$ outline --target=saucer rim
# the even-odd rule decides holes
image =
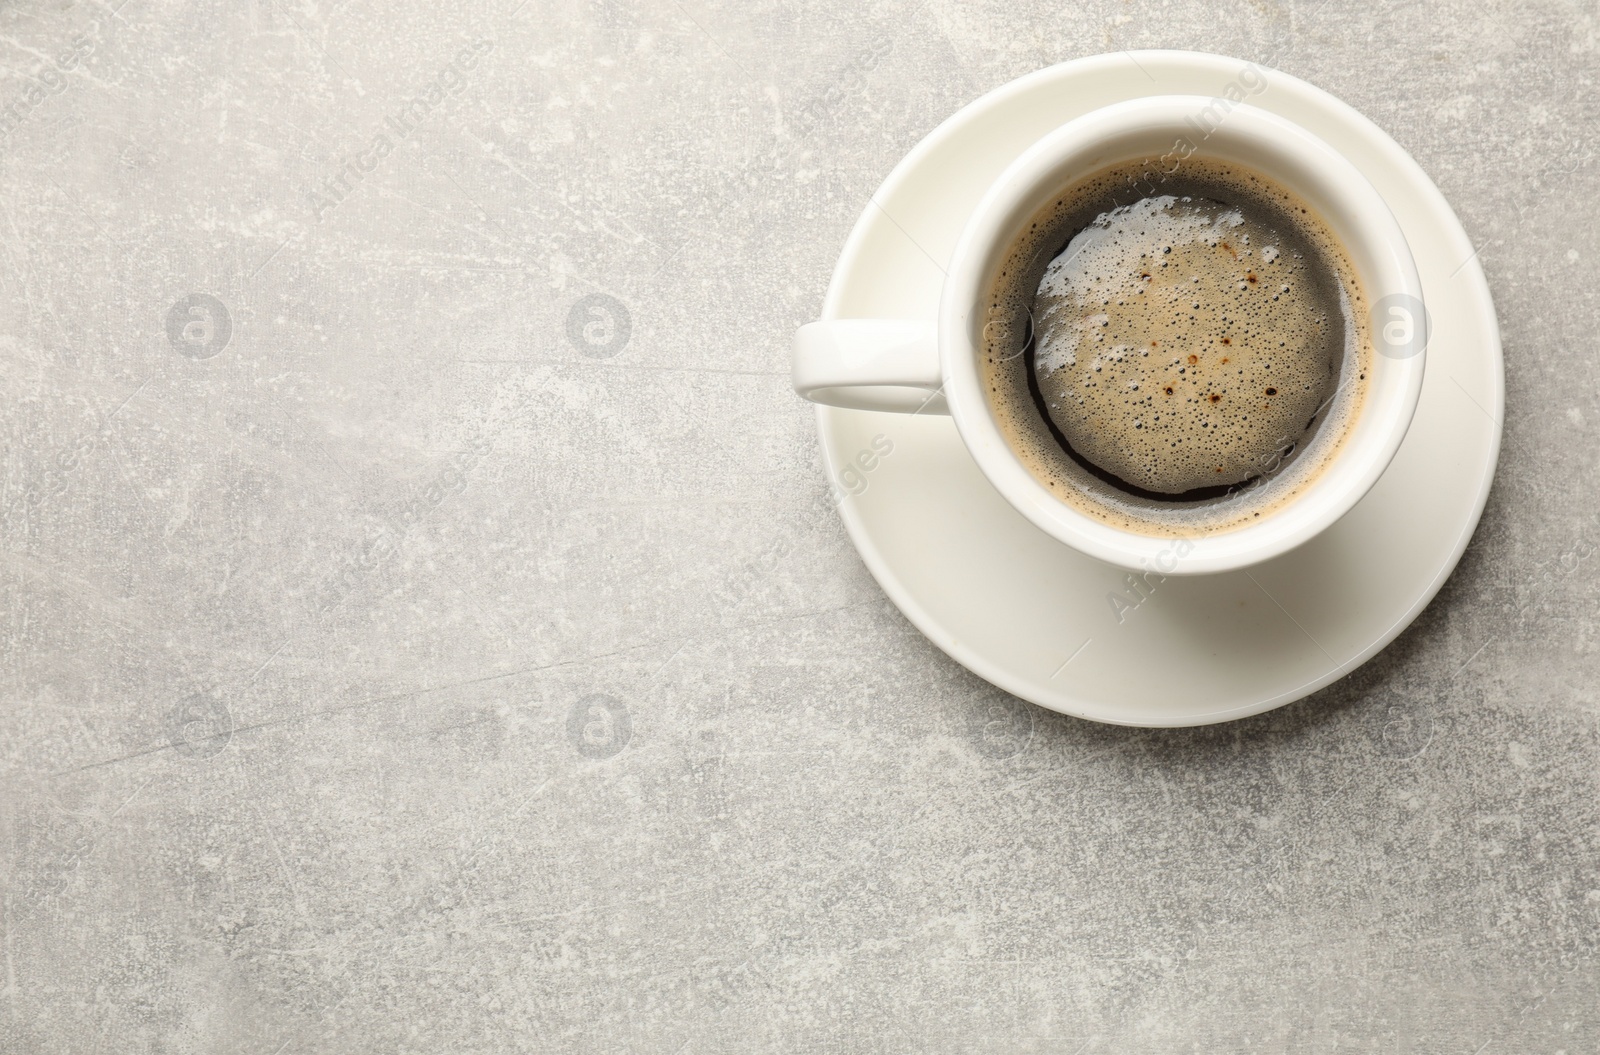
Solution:
[[[1469,259],[1453,279],[1467,281],[1478,318],[1476,328],[1489,359],[1491,437],[1471,508],[1438,571],[1405,612],[1355,656],[1296,687],[1262,699],[1195,714],[1128,717],[1103,704],[1084,702],[1065,690],[1053,698],[1043,698],[1006,669],[951,637],[896,575],[870,536],[859,508],[852,502],[839,503],[839,513],[854,546],[879,587],[924,636],[966,669],[1008,693],[1054,711],[1105,724],[1153,728],[1181,728],[1220,723],[1256,715],[1301,699],[1353,672],[1386,647],[1426,609],[1455,570],[1480,521],[1493,483],[1502,444],[1505,394],[1503,349],[1492,294],[1467,234],[1442,192],[1410,154],[1371,120],[1329,92],[1274,67],[1273,79],[1313,97],[1353,129],[1409,182],[1418,187],[1434,213],[1430,223]],[[926,158],[971,122],[1050,82],[1093,75],[1129,60],[1144,70],[1145,64],[1177,65],[1209,75],[1260,64],[1228,56],[1180,50],[1144,50],[1088,56],[1040,69],[987,92],[942,121],[893,167],[853,226],[831,276],[820,318],[839,319],[846,279],[872,234],[875,207],[914,177]],[[819,405],[815,409],[823,467],[831,480],[840,467],[828,442],[833,415],[864,413]]]

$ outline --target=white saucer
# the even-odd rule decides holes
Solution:
[[[1419,267],[1433,327],[1422,399],[1405,442],[1385,476],[1355,509],[1326,533],[1290,554],[1243,572],[1165,580],[1138,605],[1120,570],[1078,554],[1034,528],[983,479],[948,417],[816,408],[825,467],[842,492],[859,491],[839,504],[844,523],[864,562],[890,598],[927,637],[973,672],[1014,695],[1057,711],[1101,722],[1149,726],[1195,725],[1240,718],[1294,701],[1348,673],[1382,649],[1422,611],[1454,568],[1480,518],[1497,461],[1504,394],[1499,332],[1489,290],[1467,235],[1437,188],[1396,142],[1346,104],[1302,81],[1272,70],[1267,89],[1247,100],[1301,124],[1346,154],[1383,195],[1401,222]],[[1044,69],[987,94],[943,123],[897,165],[853,228],[830,284],[822,317],[935,318],[944,265],[987,183],[1030,144],[1061,123],[1106,104],[1156,93],[1222,94],[1247,66],[1243,61],[1195,53],[1154,51],[1099,56]],[[1129,608],[1119,611],[1107,597],[1115,592]]]

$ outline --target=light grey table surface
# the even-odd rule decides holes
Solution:
[[[1600,735],[1596,432],[1600,14],[1591,4],[1086,3],[778,4],[369,0],[22,0],[0,6],[0,359],[4,364],[1,1051],[7,1053],[638,1052],[1592,1052],[1600,1048]],[[1505,452],[1482,525],[1453,578],[1417,623],[1363,670],[1307,700],[1255,720],[1191,731],[1132,731],[1068,720],[1004,697],[945,657],[894,610],[859,562],[827,497],[812,414],[788,389],[788,338],[815,313],[846,232],[892,164],[958,106],[1019,75],[1076,56],[1136,47],[1187,47],[1268,62],[1340,95],[1394,135],[1441,186],[1480,250],[1504,328],[1508,393]]]

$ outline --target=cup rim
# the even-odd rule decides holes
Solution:
[[[940,298],[938,336],[945,394],[958,430],[980,468],[1002,495],[1041,530],[1087,555],[1134,570],[1157,570],[1162,574],[1210,574],[1256,565],[1304,544],[1350,511],[1379,479],[1402,443],[1420,396],[1426,351],[1402,359],[1373,354],[1374,381],[1340,450],[1307,491],[1254,524],[1221,532],[1176,536],[1145,535],[1098,521],[1057,497],[1026,468],[1004,436],[983,393],[973,328],[975,315],[986,300],[994,256],[1008,247],[1043,192],[1058,193],[1073,177],[1062,170],[1083,174],[1150,153],[1148,149],[1121,155],[1108,145],[1133,137],[1166,131],[1191,142],[1197,138],[1192,118],[1219,100],[1195,95],[1160,95],[1114,104],[1080,116],[1044,136],[1007,167],[985,193],[958,240]],[[1233,103],[1193,152],[1224,156],[1253,151],[1258,169],[1293,169],[1301,180],[1279,180],[1315,203],[1350,254],[1369,307],[1388,295],[1407,296],[1422,305],[1421,279],[1400,225],[1377,190],[1347,158],[1300,125],[1247,103]]]

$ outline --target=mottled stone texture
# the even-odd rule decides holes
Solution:
[[[1600,264],[1600,19],[1592,2],[1472,3],[957,3],[314,0],[16,0],[0,12],[0,358],[3,368],[0,1051],[8,1053],[992,1052],[1592,1052],[1600,1048],[1600,615],[1596,333]],[[943,656],[886,601],[856,557],[826,496],[811,413],[786,383],[791,328],[815,315],[844,235],[894,161],[959,105],[1019,75],[1071,57],[1131,47],[1193,47],[1270,63],[1339,94],[1396,136],[1445,190],[1480,251],[1504,324],[1508,386],[1505,454],[1482,526],[1445,592],[1397,643],[1344,683],[1257,720],[1177,733],[1096,727],[1005,698]]]

